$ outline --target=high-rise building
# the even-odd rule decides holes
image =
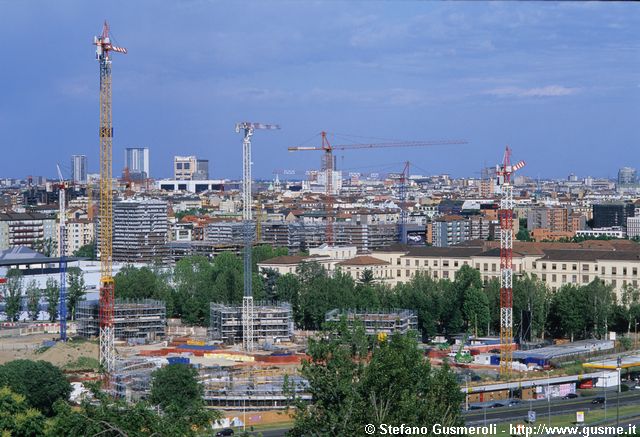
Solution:
[[[78,183],[83,184],[87,182],[87,159],[86,155],[72,155],[71,163],[72,175],[71,174],[73,183]]]
[[[635,216],[635,205],[632,203],[620,203],[593,204],[593,228],[618,227],[627,227],[627,218]]]
[[[209,159],[197,159],[196,164],[196,170],[193,176],[193,180],[209,180]]]
[[[628,167],[624,167],[619,169],[618,176],[618,187],[626,187],[635,186],[637,183],[637,173],[635,168]]]
[[[193,180],[193,177],[196,172],[197,168],[197,158],[194,156],[174,156],[174,180]]]
[[[150,177],[149,160],[149,149],[146,147],[142,148],[138,147],[139,148],[125,148],[125,155],[124,168],[128,170],[131,179],[136,180],[142,180]]]
[[[158,261],[162,262],[167,258],[168,252],[167,244],[168,238],[168,226],[167,203],[159,200],[126,200],[113,203],[113,261],[150,263]],[[98,221],[96,228],[97,247],[100,247],[99,241],[100,233]]]

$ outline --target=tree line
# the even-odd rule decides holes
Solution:
[[[6,283],[0,286],[0,292],[4,305],[4,311],[8,321],[18,321],[22,312],[26,310],[28,319],[34,321],[39,319],[40,305],[43,298],[50,322],[57,322],[59,314],[59,306],[60,284],[56,279],[49,277],[46,281],[44,290],[40,289],[35,279],[26,279],[20,270],[12,269],[7,272]],[[79,302],[85,299],[86,290],[83,272],[77,267],[70,267],[67,271],[66,285],[67,285],[66,301],[68,317],[74,320],[77,306]]]
[[[321,330],[327,312],[333,308],[365,310],[411,309],[417,313],[419,326],[425,337],[466,332],[482,335],[498,333],[500,328],[500,285],[496,278],[484,284],[479,271],[466,265],[457,272],[454,279],[434,279],[425,273],[418,273],[407,282],[391,286],[376,282],[371,272],[366,271],[359,282],[340,270],[330,273],[316,262],[306,262],[299,265],[295,274],[279,274],[273,270],[258,271],[257,262],[287,253],[281,249],[261,246],[254,249],[253,291],[256,301],[287,302],[292,304],[294,322],[299,329]],[[516,338],[522,325],[522,316],[530,314],[532,338],[544,339],[549,336],[576,338],[603,338],[607,331],[630,332],[640,320],[640,290],[627,284],[620,300],[616,299],[613,287],[598,279],[583,286],[568,284],[553,292],[536,276],[522,275],[513,278],[513,313]],[[231,253],[224,253],[211,260],[205,257],[188,257],[180,260],[172,270],[149,267],[137,268],[130,266],[124,268],[115,277],[115,297],[134,299],[153,298],[166,301],[168,317],[178,317],[188,324],[209,326],[209,302],[241,304],[243,292],[242,259]]]

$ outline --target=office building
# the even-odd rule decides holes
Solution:
[[[174,156],[174,180],[193,180],[193,177],[197,170],[197,158],[194,156]]]
[[[618,176],[618,187],[631,187],[637,185],[637,173],[635,168],[628,167],[624,167],[619,169]]]
[[[195,180],[209,180],[209,159],[196,159],[196,170],[192,177],[194,181]]]
[[[125,157],[124,168],[128,169],[129,175],[132,180],[143,180],[150,177],[149,158],[149,149],[145,147],[143,148],[125,148]]]
[[[72,173],[71,178],[74,183],[79,184],[83,184],[87,183],[87,159],[86,155],[72,155],[71,164]]]
[[[633,203],[625,203],[620,202],[616,203],[593,204],[593,228],[600,228],[623,227],[627,227],[627,218],[635,216],[635,207]]]

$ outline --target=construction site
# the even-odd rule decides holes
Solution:
[[[293,337],[293,323],[291,306],[287,303],[282,303],[275,305],[258,305],[254,307],[253,330],[253,343],[265,346],[278,343],[291,341]],[[221,341],[225,344],[231,345],[243,342],[243,330],[242,307],[211,303],[210,307],[211,315],[211,339]]]

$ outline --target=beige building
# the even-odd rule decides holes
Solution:
[[[197,158],[194,156],[174,156],[174,180],[193,180],[193,176],[196,172],[197,168]]]
[[[94,239],[94,226],[93,222],[85,218],[83,219],[73,219],[66,222],[66,231],[67,233],[65,243],[65,252],[67,256],[71,255],[83,246],[91,243]],[[60,247],[59,242],[58,243],[58,247]]]

